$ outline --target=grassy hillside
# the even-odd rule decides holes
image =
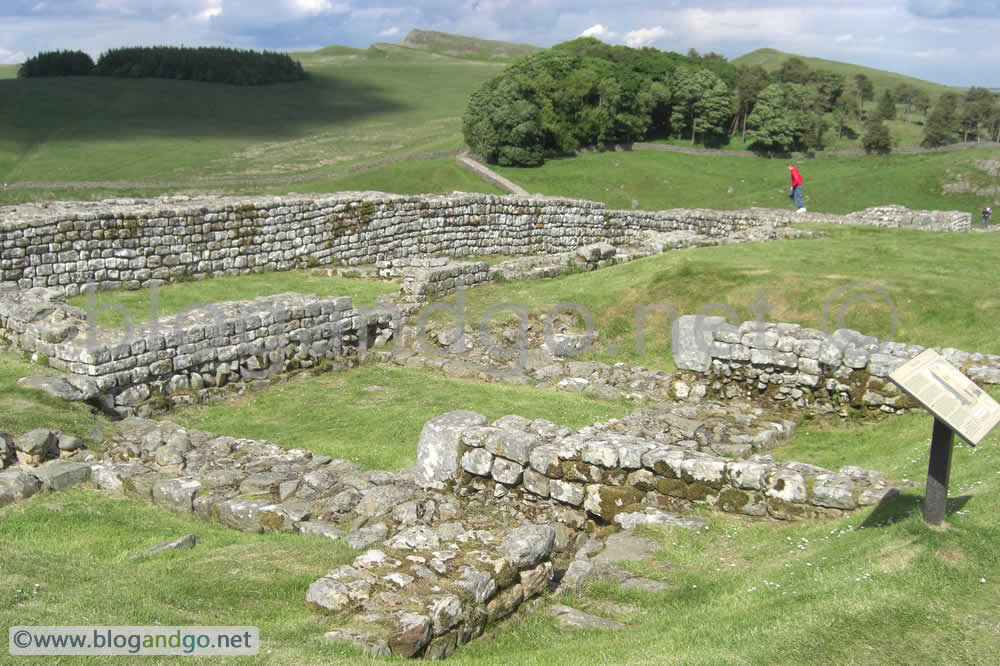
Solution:
[[[802,60],[813,70],[822,69],[842,74],[849,79],[858,74],[864,74],[871,80],[877,93],[887,88],[893,89],[902,83],[907,83],[928,93],[933,99],[945,92],[963,92],[960,89],[891,72],[849,63],[787,53],[771,48],[762,48],[734,59],[732,63],[739,66],[748,66],[759,65],[769,72],[777,70],[789,58],[796,57]]]
[[[494,167],[496,171],[531,192],[603,201],[611,208],[628,209],[636,202],[641,209],[692,208],[738,209],[752,207],[791,208],[788,194],[789,178],[785,160],[740,156],[724,156],[652,151],[586,153],[570,158],[548,160],[541,168],[531,169]],[[978,211],[988,199],[972,193],[944,194],[943,185],[964,180],[982,186],[998,184],[998,180],[975,167],[976,160],[1000,160],[1000,149],[982,148],[958,151],[886,156],[823,156],[798,162],[805,180],[804,191],[807,206],[813,211],[842,214],[873,206],[897,203],[913,209],[932,209]]]
[[[513,60],[545,49],[536,46],[462,36],[440,32],[414,29],[410,31],[400,44],[407,47],[426,50],[435,53],[467,59],[480,60]]]
[[[334,48],[300,56],[310,80],[297,83],[251,88],[168,80],[123,80],[100,77],[0,80],[0,174],[3,182],[46,181],[111,181],[189,183],[209,179],[248,179],[341,172],[351,165],[416,153],[459,149],[462,145],[461,116],[471,90],[498,71],[503,65],[441,57],[429,62],[427,54],[411,48],[420,58],[380,58],[360,50]]]

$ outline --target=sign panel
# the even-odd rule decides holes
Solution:
[[[1000,421],[1000,405],[990,396],[945,359],[932,350],[928,349],[890,374],[889,378],[903,391],[919,403],[970,444],[977,445]]]

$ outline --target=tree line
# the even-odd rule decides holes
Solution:
[[[79,51],[55,51],[43,52],[23,62],[17,75],[22,78],[82,75],[111,76],[123,78],[162,78],[243,85],[256,85],[303,80],[307,77],[300,63],[286,54],[266,51],[261,52],[223,47],[186,47],[159,46],[155,47],[128,47],[112,49],[101,54],[96,64],[87,53]]]
[[[695,145],[720,146],[737,136],[750,149],[763,154],[821,150],[836,138],[861,136],[862,147],[869,153],[889,153],[893,141],[885,121],[896,119],[901,105],[903,121],[917,122],[914,112],[925,113],[923,145],[930,147],[979,138],[996,138],[1000,130],[1000,110],[995,96],[984,88],[971,88],[964,97],[947,92],[934,102],[926,92],[907,83],[877,93],[871,80],[862,72],[852,77],[826,70],[813,70],[800,58],[790,57],[772,74],[759,65],[737,67],[715,52],[703,55],[692,49],[685,55],[648,48],[637,49],[608,45],[594,38],[579,38],[518,60],[472,93],[463,118],[463,132],[470,149],[492,163],[519,166],[538,166],[550,155],[571,153],[582,146],[607,146],[657,138],[681,137]],[[876,101],[875,109],[865,109],[865,102]],[[854,129],[860,123],[863,136]]]

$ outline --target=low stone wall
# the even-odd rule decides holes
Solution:
[[[419,442],[417,470],[426,487],[442,487],[455,482],[461,494],[486,492],[500,497],[516,490],[535,500],[553,500],[573,509],[585,511],[587,519],[623,525],[640,517],[648,508],[668,506],[677,500],[711,507],[727,512],[784,519],[800,519],[833,515],[879,502],[892,487],[877,473],[846,466],[837,472],[799,463],[780,464],[762,455],[739,461],[699,451],[696,440],[678,438],[670,443],[608,432],[572,431],[537,426],[525,419],[511,416],[487,426],[485,417],[469,412],[452,412],[427,422]]]
[[[954,232],[968,232],[971,228],[971,213],[959,211],[939,211],[911,210],[899,205],[889,205],[870,208],[847,215],[836,223],[893,228],[902,228],[933,231]]]
[[[657,211],[609,210],[602,203],[569,199],[462,194],[443,196],[407,196],[368,192],[348,192],[326,197],[202,198],[173,197],[153,200],[119,200],[18,205],[0,208],[0,280],[20,288],[61,286],[73,297],[91,282],[101,289],[143,287],[154,281],[328,265],[362,265],[409,257],[549,254],[570,251],[587,244],[605,242],[620,247],[637,239],[644,231],[667,232],[690,231],[715,239],[763,226],[784,226],[804,218],[788,211],[761,209],[726,211],[676,209]],[[833,221],[840,216],[808,215],[808,219]]]
[[[844,416],[847,409],[875,410],[892,413],[916,407],[916,403],[900,391],[888,378],[890,373],[924,351],[925,347],[877,339],[849,329],[840,329],[831,334],[793,324],[745,322],[738,326],[728,324],[722,317],[683,316],[673,323],[671,340],[674,361],[679,370],[694,371],[687,376],[675,378],[674,390],[676,398],[713,397],[774,401],[820,413],[840,412]],[[941,354],[976,382],[987,384],[1000,384],[1000,356],[973,353],[947,348]]]
[[[292,293],[263,297],[250,301],[217,303],[151,323],[122,329],[107,329],[89,325],[85,311],[62,303],[59,291],[42,289],[19,292],[11,299],[0,299],[0,338],[69,376],[48,379],[65,383],[68,397],[91,401],[125,416],[134,414],[149,415],[180,402],[200,401],[221,393],[240,392],[252,383],[357,352],[361,335],[366,336],[365,345],[386,341],[392,335],[393,317],[387,313],[368,315],[355,310],[349,297],[324,299]]]

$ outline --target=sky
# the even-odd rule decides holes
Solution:
[[[161,45],[218,46],[278,51],[309,50],[333,44],[365,48],[374,42],[399,42],[413,28],[547,47],[586,34],[610,43],[652,47],[685,53],[692,47],[703,53],[715,51],[731,59],[765,46],[791,53],[854,63],[955,86],[1000,87],[1000,0],[772,0],[764,3],[739,0],[617,0],[376,0],[364,3],[353,0],[0,0],[0,63],[18,63],[44,50],[84,50],[96,59],[105,50],[116,47]]]

